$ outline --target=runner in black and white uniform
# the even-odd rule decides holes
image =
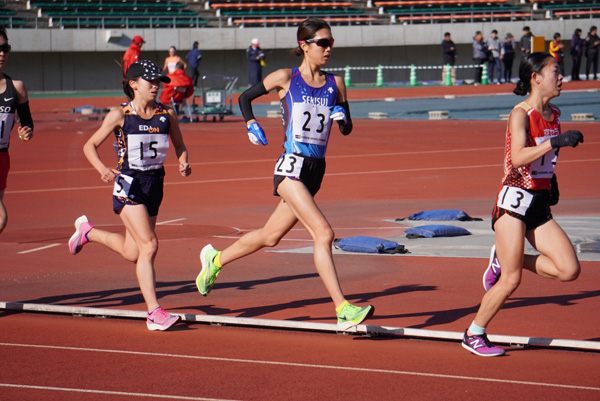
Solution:
[[[97,242],[122,255],[126,260],[136,263],[136,272],[141,291],[148,309],[147,326],[149,330],[166,330],[180,318],[165,311],[159,306],[156,295],[154,262],[158,247],[158,241],[154,232],[159,207],[163,196],[164,163],[169,145],[169,138],[172,143],[179,161],[179,171],[182,176],[187,176],[192,172],[188,162],[188,153],[183,140],[175,112],[156,101],[160,83],[171,81],[168,77],[162,76],[157,66],[147,59],[133,63],[127,70],[123,85],[124,92],[131,101],[108,113],[101,126],[84,145],[84,153],[88,160],[100,174],[104,182],[114,182],[113,193],[113,210],[118,213],[126,229],[125,235],[105,231],[94,227],[84,214],[75,221],[75,232],[68,242],[70,252],[75,256],[87,242]],[[105,166],[96,149],[112,135],[116,137],[118,162],[116,169]]]
[[[7,225],[8,215],[3,200],[4,193],[7,185],[7,179],[10,168],[10,158],[9,154],[10,134],[15,124],[16,113],[19,116],[20,122],[18,129],[18,134],[21,140],[28,141],[33,137],[33,122],[29,106],[27,90],[23,82],[19,80],[13,80],[7,75],[2,72],[6,64],[11,47],[8,43],[7,35],[4,28],[0,28],[0,234]]]
[[[299,220],[311,234],[314,240],[314,257],[316,268],[334,304],[339,325],[343,330],[356,326],[373,314],[374,308],[370,305],[361,308],[348,303],[341,290],[332,255],[333,230],[313,199],[320,187],[325,170],[325,157],[332,121],[337,120],[342,134],[347,135],[352,131],[352,124],[346,94],[346,89],[342,78],[320,71],[329,60],[334,42],[329,25],[321,19],[309,18],[299,25],[297,33],[298,45],[294,53],[304,58],[299,68],[277,70],[266,77],[263,81],[244,92],[239,99],[240,107],[247,124],[249,139],[255,145],[268,145],[264,132],[254,117],[251,105],[252,100],[276,89],[280,96],[285,135],[284,152],[274,166],[274,181],[275,191],[282,199],[264,227],[246,234],[220,253],[209,244],[203,248],[200,257],[203,268],[197,278],[197,285],[201,295],[208,295],[221,268],[228,263],[257,251],[262,248],[275,246]]]

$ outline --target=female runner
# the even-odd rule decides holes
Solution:
[[[584,139],[580,131],[569,131],[561,133],[560,110],[549,101],[560,94],[563,78],[556,60],[548,53],[537,52],[523,59],[519,69],[519,81],[514,93],[521,96],[530,95],[527,99],[515,106],[510,115],[506,136],[505,161],[505,174],[492,217],[492,227],[495,231],[495,245],[492,249],[489,265],[483,277],[484,286],[487,291],[471,326],[465,332],[461,346],[480,356],[498,356],[504,354],[504,350],[493,345],[486,336],[486,328],[492,319],[519,285],[523,268],[543,277],[564,281],[576,280],[580,272],[580,265],[573,247],[567,235],[552,217],[550,206],[558,201],[557,197],[553,198],[552,193],[557,194],[556,182],[553,178],[559,148],[566,146],[576,147]],[[528,240],[540,255],[524,255],[524,239]]]
[[[3,200],[4,193],[7,185],[7,178],[10,167],[9,145],[10,141],[10,134],[16,122],[15,115],[16,111],[20,120],[20,125],[18,128],[18,134],[21,140],[28,141],[33,138],[33,129],[34,127],[29,105],[27,90],[22,80],[14,80],[2,72],[6,64],[11,49],[5,28],[0,28],[0,119],[1,123],[0,134],[0,234],[4,230],[7,224],[8,216]]]
[[[334,303],[339,326],[344,330],[357,325],[373,314],[374,306],[357,307],[348,303],[341,290],[332,255],[333,230],[313,199],[319,189],[325,172],[325,157],[332,121],[337,120],[342,134],[347,135],[351,132],[352,126],[344,82],[341,78],[320,70],[328,63],[334,42],[329,25],[321,19],[309,18],[301,23],[297,31],[298,46],[293,52],[298,56],[304,56],[299,68],[278,70],[268,75],[265,79],[242,94],[239,100],[241,110],[247,124],[249,139],[255,145],[267,145],[265,134],[252,113],[251,101],[273,90],[278,90],[282,105],[285,134],[284,152],[275,165],[274,178],[274,194],[280,196],[281,200],[263,228],[248,233],[220,253],[209,244],[203,248],[200,255],[202,269],[196,280],[199,291],[204,296],[208,295],[221,268],[232,261],[253,253],[264,247],[274,247],[299,220],[309,232],[314,240],[314,263],[319,274]]]
[[[156,296],[154,263],[158,247],[158,240],[154,231],[158,212],[163,196],[164,164],[169,146],[169,138],[173,144],[179,163],[179,171],[182,176],[187,176],[192,172],[188,162],[188,153],[183,140],[175,112],[156,101],[160,83],[171,81],[168,77],[161,75],[159,68],[150,60],[134,62],[128,69],[123,84],[124,91],[130,101],[107,114],[101,126],[84,145],[84,153],[88,160],[99,173],[104,183],[115,181],[113,195],[113,209],[120,217],[126,229],[125,235],[104,231],[94,227],[84,214],[75,221],[76,230],[69,242],[70,252],[75,256],[87,242],[97,242],[122,255],[126,260],[136,263],[136,272],[141,291],[148,309],[147,326],[149,330],[166,330],[178,320],[179,316],[169,314],[160,307]],[[97,149],[112,133],[116,136],[118,148],[118,169],[109,168],[101,161]]]

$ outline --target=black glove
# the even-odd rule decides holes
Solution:
[[[558,148],[566,146],[576,147],[580,142],[583,143],[583,136],[581,132],[576,130],[569,130],[550,139],[550,143],[553,148]]]
[[[550,182],[551,185],[550,190],[550,205],[552,206],[557,204],[559,200],[559,191],[556,174],[553,174],[553,175]]]

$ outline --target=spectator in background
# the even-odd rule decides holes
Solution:
[[[483,38],[481,31],[477,31],[473,39],[473,59],[475,64],[480,65],[475,70],[474,84],[477,85],[481,83],[482,73],[482,66],[488,58],[488,50],[487,45]]]
[[[202,53],[198,48],[199,44],[196,40],[193,44],[193,48],[187,53],[186,57],[188,66],[192,73],[191,78],[194,86],[198,87],[197,83],[199,75],[199,68],[200,62],[202,58]]]
[[[600,38],[597,33],[597,26],[592,26],[585,40],[586,54],[586,79],[589,80],[590,78],[590,70],[593,63],[593,79],[596,80],[597,79],[598,65],[598,49],[600,45]]]
[[[511,83],[512,79],[512,73],[513,63],[515,56],[515,50],[516,46],[513,35],[511,33],[507,33],[504,41],[501,46],[501,58],[504,66],[503,77],[505,83]]]
[[[500,83],[501,79],[501,41],[499,37],[498,39],[498,34],[497,30],[492,30],[490,38],[488,38],[487,43],[488,50],[491,52],[491,56],[489,59],[489,77],[490,83],[494,83],[494,71],[496,70],[497,79],[496,83]]]
[[[131,44],[124,54],[122,61],[123,61],[122,65],[123,69],[123,76],[124,76],[129,66],[139,60],[140,56],[141,48],[145,42],[141,36],[134,36]]]
[[[579,73],[583,54],[583,49],[584,41],[581,37],[582,30],[578,28],[575,30],[571,40],[570,49],[570,53],[572,57],[572,62],[571,81],[579,81],[580,79]]]
[[[532,39],[533,35],[530,30],[530,26],[525,26],[522,31],[523,35],[520,40],[520,44],[521,56],[523,58],[531,54]]]
[[[178,63],[174,72],[166,75],[170,79],[170,83],[163,83],[163,89],[159,98],[161,103],[167,105],[171,105],[172,102],[180,104],[186,102],[188,98],[192,96],[194,92],[194,87],[192,79],[185,74],[185,68],[183,64]],[[179,114],[180,110],[174,110]],[[175,104],[172,105],[175,109]]]
[[[171,46],[169,49],[169,56],[166,57],[165,60],[162,71],[168,71],[168,75],[172,73],[176,70],[177,64],[182,64],[184,67],[184,69],[187,68],[187,63],[177,54],[177,50],[175,46]]]
[[[262,79],[262,68],[264,64],[265,54],[260,47],[258,38],[253,38],[250,45],[246,51],[246,55],[248,63],[248,72],[249,86],[253,86],[259,83]]]
[[[456,47],[454,43],[451,39],[451,35],[448,31],[444,35],[444,39],[441,44],[442,49],[443,63],[444,67],[442,77],[442,82],[444,82],[445,78],[446,69],[448,65],[454,66],[456,61],[457,53]],[[455,82],[455,68],[451,68],[451,80],[454,85]]]
[[[561,36],[558,32],[553,35],[553,40],[549,44],[549,53],[554,57],[558,64],[560,69],[561,74],[564,76],[564,45],[561,41]]]

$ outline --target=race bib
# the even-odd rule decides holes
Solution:
[[[330,130],[331,122],[330,116],[331,112],[329,107],[315,104],[298,103],[294,103],[292,110],[294,140],[301,143],[325,146],[327,145]]]
[[[300,156],[292,154],[283,154],[279,159],[276,164],[274,172],[275,175],[286,176],[297,178],[299,178],[304,158]]]
[[[497,206],[507,210],[509,210],[523,216],[525,215],[533,199],[533,195],[525,190],[520,188],[507,186],[505,184],[498,197]]]
[[[116,177],[113,192],[113,196],[124,197],[129,197],[129,193],[130,189],[133,179],[133,177],[122,174],[120,174]]]
[[[557,161],[558,152],[558,148],[553,149],[540,158],[536,160],[530,164],[530,172],[531,176],[535,179],[540,178],[551,178],[554,173],[554,169]],[[535,139],[537,146],[543,143],[551,138],[549,135],[544,137],[536,137]]]
[[[169,146],[168,135],[162,134],[158,135],[148,134],[143,134],[139,135],[130,135],[127,137],[128,147],[127,151],[128,161],[130,168],[140,170],[147,170],[158,169],[164,164]]]

